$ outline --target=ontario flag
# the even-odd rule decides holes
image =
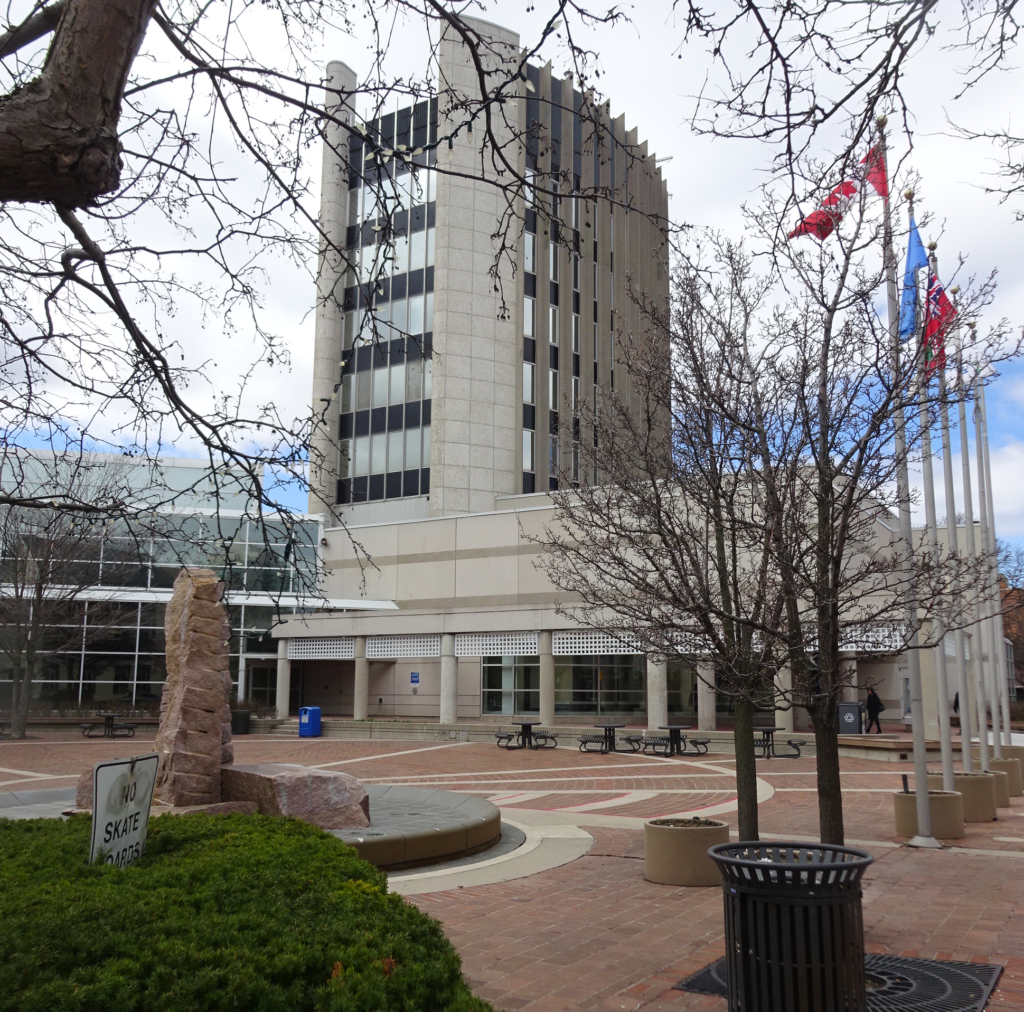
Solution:
[[[828,237],[845,215],[851,203],[861,190],[864,183],[870,184],[881,197],[888,197],[888,186],[886,169],[881,150],[877,146],[872,148],[860,163],[863,168],[858,178],[841,182],[823,201],[819,208],[810,214],[787,236],[791,239],[803,235],[812,235],[821,240]]]
[[[956,310],[946,295],[943,287],[935,275],[929,273],[925,312],[924,339],[923,339],[926,375],[930,376],[935,369],[945,367],[945,352],[944,341],[945,335],[956,314]]]

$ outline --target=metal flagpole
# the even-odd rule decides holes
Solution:
[[[894,450],[896,454],[901,550],[901,568],[904,580],[904,590],[908,597],[905,608],[905,617],[910,633],[908,656],[915,778],[917,833],[909,842],[909,846],[936,848],[941,846],[931,833],[927,770],[926,742],[917,626],[918,616],[914,587],[913,554],[908,467],[906,451],[906,426],[900,362],[899,309],[896,279],[896,265],[888,187],[883,202],[883,237],[893,381]],[[879,150],[888,180],[885,126],[887,117],[881,116],[876,120],[879,137]]]
[[[946,507],[947,551],[954,555],[958,553],[958,531],[953,474],[946,378],[946,369],[939,369],[940,416]],[[971,743],[972,713],[970,688],[967,676],[965,654],[965,639],[963,630],[959,625],[954,634],[958,682],[958,691],[961,737],[961,761],[963,770],[970,773],[973,769],[973,757]],[[959,345],[959,315],[954,317],[956,331],[956,340]],[[954,285],[950,290],[955,299],[960,289]]]
[[[966,554],[969,561],[976,559],[970,465],[970,454],[965,405],[967,393],[963,368],[962,342],[957,331],[957,354],[959,397],[958,407],[964,492]],[[979,732],[980,765],[983,772],[990,772],[988,755],[987,707],[984,680],[983,656],[979,644],[982,637],[980,597],[973,591],[975,619],[973,627],[977,630],[972,638],[974,679],[976,702],[975,707]],[[968,740],[968,750],[972,746]]]
[[[975,429],[975,446],[977,458],[979,507],[982,543],[980,556],[983,560],[986,575],[983,584],[984,638],[988,641],[989,661],[987,668],[988,678],[986,692],[991,705],[994,758],[1002,759],[1002,748],[998,686],[998,645],[996,641],[994,615],[992,609],[990,569],[992,565],[988,516],[988,500],[991,494],[987,487],[980,405],[980,391],[983,385],[980,371],[975,378],[976,395],[973,414]]]
[[[919,382],[919,414],[922,444],[922,462],[926,523],[924,550],[937,560],[939,554],[937,532],[931,439],[931,425],[929,395],[930,383],[923,345],[926,314],[922,314],[918,329],[921,340]],[[953,766],[949,711],[948,676],[944,642],[945,628],[941,621],[935,621],[937,644],[934,650],[938,717],[943,783],[943,790],[949,792],[954,790]],[[936,243],[929,243],[931,272],[937,277]],[[907,190],[911,219],[913,212],[913,190]]]
[[[982,383],[979,388],[979,401],[981,412],[986,478],[989,495],[988,500],[990,551],[993,569],[992,603],[994,610],[994,616],[998,661],[999,693],[998,697],[1002,711],[1003,745],[1012,745],[1012,734],[1010,722],[1009,675],[1006,653],[1003,641],[1004,637],[1001,590],[999,580],[997,546],[994,512],[994,489],[992,483],[985,394],[986,383]]]

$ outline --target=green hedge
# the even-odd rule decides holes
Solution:
[[[386,889],[386,877],[336,838],[300,821],[252,816],[196,816],[154,818],[143,859],[125,869],[87,865],[90,818],[24,821],[0,820],[0,1008],[26,1012],[184,1012],[188,1010],[257,1010],[269,1012],[485,1012],[491,1007],[471,995],[461,975],[460,959],[436,922]]]

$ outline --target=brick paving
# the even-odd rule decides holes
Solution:
[[[721,895],[719,889],[681,889],[648,883],[643,877],[643,836],[636,819],[672,811],[691,810],[734,797],[733,762],[713,754],[698,762],[615,755],[583,755],[571,749],[505,753],[490,745],[401,741],[304,740],[253,736],[236,740],[237,762],[298,762],[344,770],[365,779],[460,790],[498,799],[510,811],[540,809],[580,820],[596,841],[589,854],[567,865],[508,883],[417,895],[411,901],[440,920],[462,956],[466,974],[476,993],[507,1012],[555,1012],[590,1009],[636,1010],[725,1009],[724,1000],[672,991],[672,985],[723,953]],[[908,850],[893,834],[891,791],[899,789],[903,772],[913,776],[912,764],[844,758],[842,765],[847,838],[866,841],[876,860],[865,879],[864,912],[867,949],[878,953],[1000,963],[1005,969],[990,1010],[1024,1009],[1024,799],[1014,799],[994,823],[968,826],[968,836],[943,852]],[[82,740],[64,732],[39,735],[28,742],[0,742],[0,791],[68,785],[95,761],[147,751],[153,734],[144,732],[131,741]],[[758,810],[763,837],[817,836],[814,759],[758,761],[758,776],[776,791]],[[586,824],[587,814],[606,824]]]

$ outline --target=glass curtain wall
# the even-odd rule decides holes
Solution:
[[[382,165],[374,154],[377,140],[388,151],[413,150],[436,140],[437,99],[377,118],[369,124],[372,143],[353,136],[350,147],[349,214],[346,244],[350,261],[345,290],[340,431],[341,471],[336,500],[343,504],[428,494],[430,487],[431,380],[432,366],[436,192],[436,151],[421,152],[410,159],[389,157]]]
[[[529,657],[495,656],[482,658],[482,712],[486,714],[538,714],[540,707],[539,688],[539,657]]]

